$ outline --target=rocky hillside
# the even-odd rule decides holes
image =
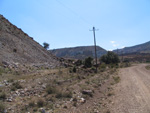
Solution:
[[[67,48],[57,49],[51,50],[52,53],[58,57],[67,58],[79,59],[83,59],[89,56],[92,57],[96,56],[95,55],[95,51],[94,46],[81,46],[79,47]],[[105,54],[106,54],[107,51],[102,48],[98,46],[97,47],[97,56],[99,57]]]
[[[149,54],[150,52],[150,41],[148,42],[134,46],[130,47],[126,47],[122,49],[118,49],[118,54],[123,54],[121,53],[126,54],[136,54],[134,53],[139,54]],[[115,50],[113,51],[117,53],[117,50]]]
[[[11,64],[26,64],[41,65],[45,64],[51,67],[54,67],[58,65],[59,63],[53,55],[46,50],[39,44],[35,41],[34,41],[32,37],[30,37],[20,29],[16,27],[16,26],[12,24],[5,18],[1,15],[0,16],[0,64],[10,65]]]

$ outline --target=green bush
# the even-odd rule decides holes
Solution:
[[[102,56],[100,59],[100,61],[105,63],[108,64],[116,64],[120,62],[118,55],[113,52],[109,51],[108,52],[107,54]]]
[[[84,61],[84,65],[87,69],[88,68],[92,67],[92,64],[93,58],[89,57],[85,59]]]

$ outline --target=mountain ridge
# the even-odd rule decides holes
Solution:
[[[95,55],[95,47],[93,46],[79,46],[75,47],[72,47],[62,48],[50,50],[50,52],[58,57],[68,58],[77,59],[83,59],[87,57],[94,57]],[[104,49],[98,46],[96,47],[97,49],[97,56],[99,57],[107,53],[108,52]]]
[[[120,54],[118,55],[123,54],[135,54],[133,53],[140,54],[144,54],[142,53],[149,54],[150,52],[150,41],[147,42],[133,46],[122,48],[124,49],[113,50],[114,52]]]

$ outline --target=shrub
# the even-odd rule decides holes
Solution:
[[[76,73],[76,67],[73,67],[72,71],[75,73]]]
[[[72,92],[68,91],[64,92],[60,92],[60,90],[56,95],[55,97],[58,98],[72,98]]]
[[[93,58],[89,57],[85,59],[84,61],[84,65],[87,69],[88,68],[92,67],[92,64]]]
[[[111,96],[115,94],[111,92],[107,94],[107,96]]]
[[[115,77],[114,75],[113,78],[115,82],[115,83],[119,83],[120,79],[120,77],[118,76]]]
[[[17,89],[21,89],[22,87],[19,82],[14,82],[12,85],[11,90],[14,91]]]
[[[62,92],[58,92],[55,97],[58,98],[62,98],[63,96]]]
[[[4,74],[4,69],[0,67],[0,74],[1,76],[3,72]]]
[[[13,81],[14,83],[14,79],[9,79],[8,82],[12,83]]]
[[[150,65],[149,65],[145,67],[147,70],[150,70]]]
[[[68,98],[72,98],[72,92],[68,91],[64,93],[63,92],[63,97]]]
[[[75,63],[76,66],[78,66],[82,65],[82,60],[77,60]]]
[[[13,49],[13,52],[16,53],[17,51],[17,49]]]
[[[54,86],[48,85],[46,87],[46,91],[48,94],[52,94],[56,93],[56,88]]]
[[[39,99],[37,102],[38,107],[43,107],[44,105],[44,100],[43,99]]]
[[[30,101],[29,103],[29,107],[34,107],[35,105],[34,101]]]
[[[4,113],[5,107],[6,106],[2,103],[0,103],[0,113]]]
[[[103,63],[100,65],[100,69],[106,69],[106,65],[107,64]]]
[[[0,99],[4,99],[2,100],[6,99],[6,95],[3,91],[1,94],[0,92]]]
[[[116,64],[120,62],[118,55],[113,52],[109,51],[108,52],[107,54],[102,56],[100,59],[100,61],[101,61],[107,64]]]

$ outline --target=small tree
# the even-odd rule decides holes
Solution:
[[[49,44],[45,42],[44,41],[43,46],[45,49],[49,49]]]
[[[84,64],[85,67],[88,68],[92,67],[92,64],[93,58],[89,57],[85,59]]]
[[[107,64],[111,64],[111,63],[115,64],[119,63],[120,60],[119,59],[118,55],[113,52],[109,51],[108,52],[107,54],[102,56],[100,59],[100,61],[101,61]]]

